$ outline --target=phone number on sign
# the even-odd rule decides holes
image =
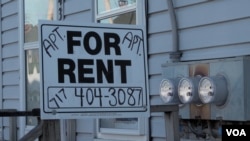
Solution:
[[[49,87],[48,90],[48,107],[51,109],[72,108],[85,108],[94,107],[94,108],[101,107],[99,108],[106,107],[104,108],[111,107],[141,107],[145,106],[145,103],[143,103],[143,91],[141,87]]]

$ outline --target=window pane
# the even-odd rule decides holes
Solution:
[[[47,20],[52,20],[53,18],[53,8],[54,0],[24,0],[25,22],[24,32],[25,34],[24,39],[25,37],[25,42],[33,42],[38,40],[38,20],[42,19]]]
[[[39,54],[38,49],[30,49],[32,50],[28,50],[25,52],[26,58],[26,78],[27,76],[26,83],[26,94],[27,92],[26,99],[26,110],[29,111],[30,111],[35,108],[39,108],[40,106],[39,101],[40,103],[40,88],[39,90],[40,84],[40,79],[39,60]],[[37,123],[37,119],[34,117],[28,117],[27,120],[27,125],[36,125]]]
[[[116,118],[112,119],[100,119],[100,128],[109,128],[113,129],[111,128],[116,129],[129,129],[138,130],[139,126],[138,125],[138,118]]]
[[[97,2],[98,8],[98,12],[97,10],[98,14],[99,14],[107,12],[121,8],[127,6],[134,5],[136,4],[136,0],[98,0]]]
[[[25,41],[24,48],[28,49],[27,48],[27,44],[26,43],[33,42],[37,42],[38,40],[38,21],[41,20],[52,20],[54,19],[53,14],[54,16],[54,6],[55,0],[24,0],[24,20],[25,18],[24,25],[24,43]],[[39,108],[40,106],[40,87],[39,89],[40,83],[40,78],[39,61],[38,44],[37,44],[31,48],[37,48],[38,49],[32,49],[28,50],[25,51],[26,77],[26,111],[30,111],[35,108]],[[38,120],[34,117],[27,117],[26,120],[26,124],[29,125],[36,125]]]
[[[99,22],[102,23],[118,24],[136,24],[136,12],[134,11],[132,12],[131,12],[123,14],[113,17],[105,19],[100,20]]]

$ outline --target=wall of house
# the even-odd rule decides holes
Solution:
[[[250,54],[250,27],[250,0],[190,0],[186,1],[182,0],[174,0],[174,4],[179,31],[179,47],[183,54],[181,60],[182,61],[200,60],[241,56]],[[20,52],[21,48],[19,38],[19,15],[19,0],[0,0],[1,25],[0,30],[1,31],[0,40],[1,47],[0,50],[1,62],[0,71],[0,86],[0,109],[16,109],[20,110],[22,106],[20,99],[21,99],[20,68],[21,61]],[[148,24],[148,50],[149,58],[148,62],[149,68],[149,86],[151,105],[164,104],[159,96],[159,85],[162,78],[161,65],[166,62],[170,61],[169,57],[173,44],[171,23],[168,8],[167,0],[148,0],[147,18]],[[94,0],[64,0],[63,20],[73,22],[94,22]],[[95,119],[85,119],[83,120],[76,120],[76,124],[77,140],[92,141],[95,135]],[[165,140],[165,133],[163,113],[151,113],[150,129],[151,141],[161,141]],[[9,126],[8,118],[0,118],[0,125],[5,139],[9,138]],[[19,122],[18,127],[21,127]]]
[[[18,1],[16,0],[15,1],[11,0],[0,0],[1,25],[0,29],[1,33],[1,42],[0,40],[1,46],[0,50],[1,54],[1,65],[0,69],[1,86],[0,90],[1,95],[0,99],[1,109],[15,109],[20,110],[20,60],[19,53],[20,49],[19,42],[19,37],[17,36],[19,32],[18,24],[19,22],[18,5]],[[2,128],[3,134],[0,136],[4,135],[4,139],[9,139],[9,119],[10,118],[6,117],[1,119]],[[18,126],[19,128],[19,123]]]
[[[185,61],[209,59],[233,57],[237,56],[250,55],[250,38],[249,40],[250,30],[249,26],[250,22],[250,11],[249,7],[250,1],[246,0],[241,0],[237,1],[233,0],[190,0],[186,1],[180,0],[173,0],[177,19],[179,34],[179,47],[181,52],[183,53],[181,61]],[[162,78],[161,65],[170,61],[169,54],[173,45],[171,27],[171,23],[168,9],[167,0],[160,0],[156,1],[148,0],[148,37],[149,69],[149,78],[151,105],[164,104],[159,96],[159,85]],[[151,131],[152,141],[163,141],[165,137],[164,121],[162,113],[152,113],[151,122]]]

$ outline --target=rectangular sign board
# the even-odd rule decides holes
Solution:
[[[39,21],[40,62],[41,76],[41,93],[40,97],[41,119],[76,119],[88,117],[149,117],[150,112],[148,88],[147,56],[146,37],[145,27],[133,25],[96,24],[82,25],[51,21]]]

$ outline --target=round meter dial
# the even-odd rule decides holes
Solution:
[[[207,77],[203,77],[200,81],[198,88],[198,91],[201,102],[205,104],[209,103],[213,103],[217,105],[218,106],[224,105],[227,99],[228,95],[228,89],[227,82],[224,76],[220,75],[215,75],[217,76]]]
[[[191,80],[187,78],[184,78],[180,80],[178,88],[178,94],[179,98],[182,103],[188,103],[192,101],[193,95],[193,91],[194,93],[193,88],[194,90],[193,85]]]
[[[209,103],[213,101],[215,97],[215,86],[213,81],[207,77],[205,77],[200,81],[199,88],[199,96],[203,104],[204,103]]]
[[[198,91],[197,88],[201,77],[199,76],[195,76],[197,77],[183,78],[181,79],[178,86],[178,94],[180,101],[184,104],[188,103],[201,104],[201,102],[198,95]]]
[[[165,103],[169,103],[173,100],[174,96],[174,85],[172,81],[168,79],[164,79],[161,81],[160,88],[160,95],[162,99]]]

